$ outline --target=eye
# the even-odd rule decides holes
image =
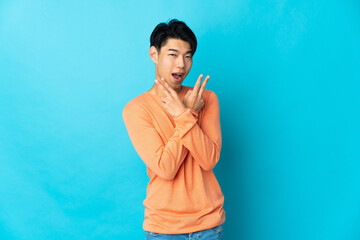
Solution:
[[[186,56],[186,58],[191,59],[192,57],[193,56],[190,55]]]
[[[169,56],[176,56],[176,54],[169,54]]]

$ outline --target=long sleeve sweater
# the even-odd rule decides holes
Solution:
[[[144,93],[130,101],[123,110],[123,118],[129,135],[135,149],[147,167],[147,173],[150,179],[147,188],[146,198],[143,203],[145,207],[145,219],[143,225],[145,231],[167,234],[178,234],[194,232],[214,227],[221,224],[225,221],[225,213],[223,208],[224,198],[219,185],[212,170],[219,160],[221,147],[221,135],[218,98],[213,91],[203,90],[204,105],[199,113],[188,108],[182,113],[176,117],[172,117],[163,107],[160,98],[148,92]],[[184,86],[179,94],[182,99],[190,87]]]

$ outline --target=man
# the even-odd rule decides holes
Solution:
[[[148,185],[146,198],[143,203],[145,207],[145,219],[143,225],[146,235],[146,239],[189,239],[193,237],[197,239],[223,239],[222,225],[225,220],[225,213],[223,208],[224,198],[219,185],[212,170],[219,160],[221,145],[221,135],[218,99],[214,92],[204,89],[210,77],[208,75],[201,84],[204,75],[200,75],[194,87],[183,86],[182,83],[190,71],[197,45],[197,41],[195,35],[185,23],[174,19],[167,23],[159,23],[151,34],[149,55],[155,65],[156,80],[152,88],[129,102],[123,110],[123,117],[131,140],[137,152],[146,165],[150,181]]]

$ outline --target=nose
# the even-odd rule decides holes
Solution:
[[[182,56],[179,56],[177,60],[177,67],[182,68],[184,68],[185,64],[185,62]]]

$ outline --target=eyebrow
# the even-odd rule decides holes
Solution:
[[[168,48],[168,51],[172,51],[179,52],[179,50],[170,48],[169,50]],[[190,53],[191,55],[192,51],[190,50],[186,52],[186,54]]]

